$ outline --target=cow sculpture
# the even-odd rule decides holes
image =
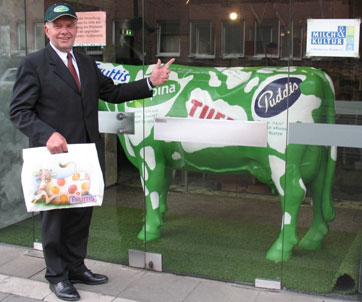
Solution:
[[[332,82],[328,75],[318,69],[307,67],[289,67],[205,68],[175,65],[171,67],[170,81],[164,86],[155,88],[153,98],[116,105],[100,102],[100,110],[135,113],[135,135],[118,136],[128,158],[139,170],[146,200],[146,217],[144,226],[138,235],[138,239],[150,241],[160,238],[160,231],[167,208],[167,195],[174,169],[180,169],[216,173],[234,173],[248,171],[258,179],[276,189],[280,197],[282,205],[282,229],[278,237],[267,253],[267,259],[277,262],[288,260],[291,256],[293,248],[296,244],[306,249],[315,250],[320,248],[324,237],[328,232],[328,224],[335,216],[331,195],[336,159],[336,147],[331,147],[287,144],[287,122],[316,123],[335,123],[334,90]],[[154,118],[167,116],[185,118],[263,121],[268,123],[267,148],[235,146],[220,146],[168,141],[155,141],[154,136]],[[313,220],[310,228],[300,242],[296,234],[297,217],[301,205],[305,197],[307,183],[310,188],[313,201]],[[100,70],[116,82],[127,82],[144,76],[141,70],[137,71],[134,66],[127,66],[98,63]],[[153,66],[148,67],[145,76],[149,76]]]
[[[34,193],[35,197],[32,201],[34,203],[38,202],[41,200],[45,202],[45,204],[70,204],[79,203],[80,197],[88,195],[90,186],[90,179],[88,174],[83,172],[76,172],[69,176],[65,177],[56,178],[56,175],[52,173],[52,170],[46,169],[41,169],[34,175],[37,179],[38,187],[37,191]],[[67,165],[59,165],[62,167],[66,167]]]

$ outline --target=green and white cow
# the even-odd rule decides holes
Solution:
[[[324,237],[328,232],[328,222],[333,220],[335,216],[331,195],[336,159],[336,147],[330,147],[287,144],[287,122],[316,123],[335,123],[334,90],[331,80],[325,73],[317,69],[308,67],[259,67],[209,68],[182,66],[173,64],[171,68],[170,80],[165,86],[155,88],[153,98],[125,103],[117,106],[101,102],[101,110],[135,113],[135,135],[118,136],[128,158],[139,170],[146,198],[146,221],[137,238],[143,240],[154,240],[160,238],[160,230],[167,207],[167,195],[174,169],[180,169],[216,173],[234,173],[248,171],[261,181],[275,188],[280,196],[282,207],[282,229],[279,236],[267,253],[267,259],[277,262],[289,260],[293,247],[298,243],[303,248],[314,250],[320,248]],[[235,146],[220,146],[180,142],[158,141],[154,140],[154,118],[164,116],[187,118],[263,121],[268,123],[267,148]],[[154,66],[148,66],[145,74],[137,66],[131,66],[97,63],[102,72],[120,83],[139,79],[150,74]],[[310,185],[313,201],[314,213],[312,225],[300,242],[296,233],[298,211],[306,193],[306,184]]]

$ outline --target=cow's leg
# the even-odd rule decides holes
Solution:
[[[298,238],[296,234],[296,225],[299,209],[306,193],[306,189],[301,177],[300,164],[303,153],[303,149],[301,146],[293,145],[288,145],[288,160],[285,172],[285,161],[275,156],[270,156],[269,158],[272,171],[272,178],[281,198],[282,216],[282,228],[278,238],[274,243],[267,253],[266,258],[275,262],[288,261],[291,256],[293,248],[298,242]]]
[[[162,221],[168,209],[167,200],[168,191],[173,179],[172,169],[168,167],[166,167],[165,170],[165,182],[164,187],[160,195],[160,212]]]
[[[148,241],[155,240],[160,238],[160,228],[163,223],[162,215],[166,208],[166,199],[168,190],[171,180],[169,179],[172,175],[166,167],[165,164],[165,159],[160,156],[162,156],[161,152],[155,152],[152,147],[145,147],[144,153],[145,157],[144,163],[140,165],[141,169],[140,168],[141,179],[144,187],[146,208],[146,214],[143,228],[138,235],[138,239]]]
[[[310,228],[299,243],[299,246],[305,249],[314,250],[320,249],[323,239],[328,232],[328,225],[324,218],[322,211],[322,202],[324,182],[326,172],[327,160],[327,150],[323,148],[320,148],[322,154],[320,162],[322,163],[315,178],[311,181],[311,186],[313,205],[313,217],[312,224]]]

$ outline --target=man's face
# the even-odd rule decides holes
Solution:
[[[52,22],[46,22],[44,29],[45,33],[47,37],[58,50],[65,52],[69,52],[73,46],[77,31],[77,23],[76,19],[68,16],[64,16],[59,18]]]

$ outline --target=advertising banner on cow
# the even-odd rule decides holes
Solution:
[[[314,56],[323,57],[359,57],[359,49],[360,19],[308,19],[307,22],[306,51],[306,56],[310,57]]]
[[[95,144],[68,144],[68,153],[51,154],[46,147],[31,148],[23,149],[23,165],[21,177],[23,191],[26,207],[28,212],[37,211],[44,211],[63,208],[79,207],[100,206],[103,200],[104,184],[103,177],[99,162]]]

